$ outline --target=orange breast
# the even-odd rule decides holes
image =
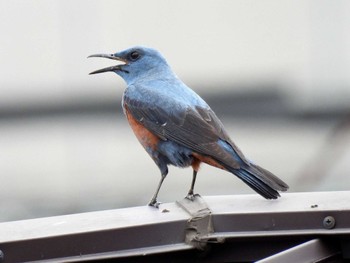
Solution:
[[[148,149],[146,148],[151,148],[152,150],[156,150],[156,145],[157,145],[159,141],[159,137],[158,137],[152,133],[134,118],[128,111],[127,107],[125,107],[126,116],[129,123],[135,135],[146,150]]]

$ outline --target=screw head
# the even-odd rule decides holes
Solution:
[[[335,222],[336,224],[335,218],[331,216],[328,216],[324,218],[323,223],[324,228],[329,229],[333,229],[335,226]]]

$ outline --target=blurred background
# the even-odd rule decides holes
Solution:
[[[120,104],[125,82],[113,73],[89,76],[89,72],[115,63],[102,59],[86,59],[89,54],[116,52],[134,45],[147,45],[161,51],[180,78],[204,98],[223,121],[229,134],[248,157],[276,174],[290,185],[290,192],[350,190],[350,15],[350,2],[329,0],[311,1],[289,1],[281,0],[259,1],[184,1],[151,0],[147,1],[89,1],[1,0],[0,5],[0,95],[0,221],[5,221],[123,207],[144,205],[150,200],[160,177],[159,170],[137,141],[123,116]],[[196,184],[196,192],[205,195],[245,194],[254,192],[231,174],[203,165]],[[192,170],[171,167],[158,199],[164,202],[179,200],[186,195],[191,181]]]

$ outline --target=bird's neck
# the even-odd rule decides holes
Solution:
[[[136,74],[135,73],[136,77],[127,73],[123,76],[124,80],[126,81],[127,85],[131,85],[137,83],[147,82],[155,80],[169,80],[167,79],[174,80],[179,80],[175,73],[172,71],[170,67],[164,67],[160,68],[156,67],[145,71],[141,71]]]

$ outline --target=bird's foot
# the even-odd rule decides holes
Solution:
[[[194,193],[190,191],[185,198],[191,201],[195,201],[193,200],[197,197],[195,196],[200,196],[198,194],[194,194]]]
[[[160,204],[162,203],[160,201],[159,203],[156,199],[152,199],[148,204],[148,205],[158,209]]]

